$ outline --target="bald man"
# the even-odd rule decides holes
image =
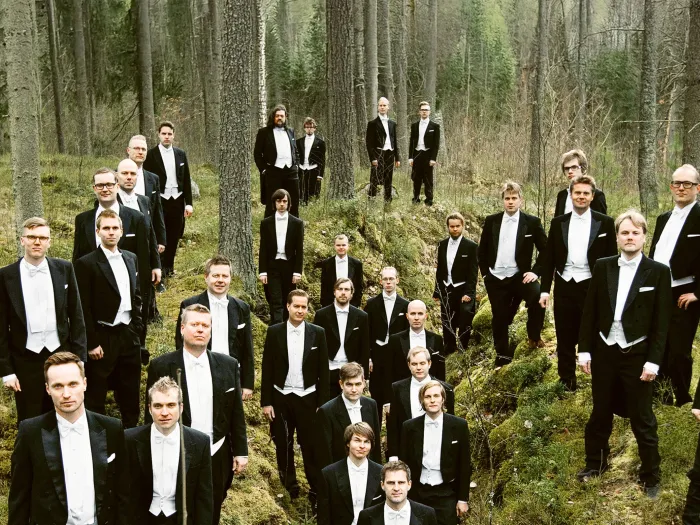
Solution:
[[[394,167],[400,167],[400,159],[398,145],[396,138],[396,122],[389,119],[388,114],[390,106],[388,99],[383,97],[378,100],[378,117],[368,123],[366,133],[366,146],[371,165],[370,184],[368,195],[372,197],[377,195],[377,185],[383,185],[385,202],[390,202],[392,198],[392,183]]]

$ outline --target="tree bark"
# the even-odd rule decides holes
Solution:
[[[207,137],[207,142],[211,141],[218,146],[220,138],[221,96],[220,98],[221,86],[221,54],[222,50],[221,43],[220,16],[217,0],[208,0],[209,10],[210,32],[210,50],[211,54],[210,65],[210,70],[211,88],[209,96],[209,102],[212,118],[210,125],[210,133]],[[218,153],[214,157],[214,162],[218,167]]]
[[[5,0],[4,5],[3,21],[4,29],[5,63],[9,117],[9,126],[13,175],[13,192],[15,204],[15,217],[17,232],[21,234],[21,225],[28,217],[44,215],[41,185],[39,152],[40,144],[38,121],[38,86],[35,78],[37,65],[35,59],[33,29],[32,0]]]
[[[66,153],[63,119],[63,99],[61,85],[61,77],[58,59],[58,41],[56,28],[56,24],[54,0],[46,0],[47,22],[47,32],[48,36],[53,96],[57,144],[59,153],[63,154]]]
[[[430,27],[429,38],[429,48],[426,57],[427,64],[426,65],[425,95],[428,101],[434,106],[436,98],[437,62],[438,46],[437,42],[438,28],[437,20],[438,16],[437,0],[429,0],[429,15],[428,15]]]
[[[690,17],[687,42],[686,59],[686,85],[685,104],[683,118],[684,137],[683,142],[683,162],[698,166],[700,162],[700,0],[690,0]]]
[[[392,64],[392,49],[391,51],[389,0],[377,0],[377,47],[378,69],[378,97],[387,97],[393,105],[394,99],[394,84]]]
[[[254,59],[254,27],[258,0],[225,0],[223,5],[222,42],[221,110],[221,128],[228,140],[220,145],[219,238],[219,251],[231,259],[235,273],[241,280],[245,291],[253,296],[256,292],[256,278],[253,251],[250,174],[252,159],[251,147],[231,148],[231,144],[247,144],[249,140],[249,120],[240,118],[242,108],[248,107],[252,98]]]
[[[548,54],[548,7],[547,0],[539,0],[538,12],[536,74],[534,99],[532,103],[531,129],[528,173],[528,181],[532,183],[540,181],[541,171],[541,160],[543,148],[541,114],[545,96],[545,82]]]
[[[366,95],[367,99],[366,106],[366,114],[368,119],[372,119],[376,113],[377,109],[378,91],[378,67],[377,44],[377,0],[364,0],[364,39],[365,61],[365,69]]]
[[[356,121],[356,145],[358,145],[358,152],[361,152],[361,146],[364,139],[364,130],[366,123],[366,113],[364,109],[366,105],[365,67],[364,46],[364,21],[363,10],[364,4],[363,0],[353,0],[354,48],[354,88],[355,96],[354,101]]]
[[[658,201],[656,175],[656,151],[655,147],[657,126],[656,119],[656,61],[655,38],[656,26],[654,0],[644,0],[644,29],[642,45],[642,59],[639,121],[638,180],[642,215],[649,217],[655,216],[658,209]]]
[[[330,172],[330,177],[328,194],[331,199],[354,199],[353,140],[355,136],[355,121],[353,93],[352,55],[353,29],[353,2],[346,0],[326,0],[327,54],[328,140],[329,147],[328,164]]]
[[[408,114],[407,75],[408,65],[406,45],[406,40],[407,28],[406,17],[407,11],[406,0],[398,0],[397,22],[398,26],[396,34],[396,46],[395,55],[396,59],[395,63],[396,67],[396,95],[395,112],[397,119],[397,139],[400,151],[408,152],[408,143],[409,123]]]
[[[139,132],[150,140],[156,140],[155,126],[154,102],[151,45],[149,0],[136,0],[137,16],[137,42],[138,64],[138,85],[139,107]]]
[[[76,75],[76,94],[78,109],[79,152],[81,156],[92,155],[92,137],[90,121],[90,111],[86,65],[85,40],[83,30],[83,4],[82,0],[72,0],[72,15],[74,46],[74,55]]]
[[[586,64],[587,54],[587,33],[588,29],[587,14],[587,0],[579,0],[579,11],[578,44],[577,56],[578,88],[579,102],[577,110],[577,116],[576,133],[578,145],[582,147],[585,137],[586,130],[587,102]]]
[[[258,110],[258,121],[259,127],[265,127],[267,119],[267,96],[266,73],[266,17],[263,11],[263,0],[257,0],[256,18],[257,28],[257,54],[258,66],[257,70],[258,74],[257,78]]]

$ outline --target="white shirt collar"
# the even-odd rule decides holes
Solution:
[[[590,222],[591,218],[591,211],[590,206],[584,213],[580,215],[574,210],[573,209],[571,213],[572,215],[572,219],[576,218],[577,216],[584,220],[588,222]]]
[[[336,255],[335,257],[335,261],[338,262],[343,261],[347,261],[348,259],[347,255],[341,258],[340,256]]]
[[[635,262],[638,266],[641,261],[643,253],[643,252],[640,251],[635,257],[631,259],[627,259],[624,254],[625,253],[621,253],[620,256],[624,261],[629,262]]]
[[[362,406],[359,399],[355,402],[354,403],[346,398],[344,394],[345,393],[341,393],[341,396],[346,408],[350,408],[358,406]]]
[[[676,205],[675,204],[673,212],[674,211],[682,217],[684,218],[687,217],[690,211],[695,204],[697,202],[693,202],[683,207],[685,208],[681,208]]]
[[[194,365],[195,363],[199,363],[208,368],[209,362],[206,349],[199,357],[196,357],[189,352],[183,348],[183,352],[184,358],[186,364]]]
[[[333,304],[334,304],[336,312],[342,311],[343,312],[349,313],[349,309],[350,303],[347,304],[344,308],[339,305],[338,304],[335,300]]]
[[[295,328],[289,320],[288,320],[286,324],[287,326],[287,334],[295,330],[300,330],[303,334],[305,330],[305,321],[302,321],[302,322],[299,326]]]
[[[279,212],[275,212],[277,218],[284,219],[284,220],[288,219],[288,212],[284,211],[286,212],[281,213]]]
[[[419,332],[416,333],[411,327],[409,330],[411,338],[412,337],[420,337],[425,336],[426,333],[424,328]]]
[[[151,425],[151,439],[153,440],[156,436],[165,439],[172,439],[173,441],[177,440],[179,443],[179,422],[177,422],[172,432],[166,436],[160,432],[154,422]]]
[[[389,117],[388,118],[388,114],[384,116],[380,114],[378,114],[378,117],[383,121],[387,121]]]
[[[387,298],[391,298],[395,300],[395,299],[397,296],[396,291],[392,294],[391,295],[386,293],[387,292],[383,290],[382,293],[383,297]]]
[[[421,117],[420,121],[422,124],[426,124],[426,125],[430,122],[430,118],[422,119]]]
[[[98,204],[97,215],[98,217],[101,212],[106,210],[109,209],[113,210],[115,213],[119,214],[119,209],[120,211],[119,204],[119,203],[116,199],[115,201],[109,208],[105,208],[101,205],[103,204]]]
[[[443,423],[443,419],[444,413],[440,412],[438,416],[433,420],[426,412],[425,419],[426,426],[428,422],[430,422],[434,421],[438,422],[438,427],[441,427]]]
[[[504,211],[503,215],[502,222],[506,222],[511,219],[514,219],[516,223],[517,222],[519,221],[520,211],[521,210],[517,210],[512,216],[508,215],[508,213]]]
[[[113,252],[106,248],[101,244],[100,243],[100,247],[107,258],[108,260],[114,258],[120,258],[122,254],[118,248]]]
[[[58,425],[65,428],[71,428],[80,424],[82,424],[87,431],[88,427],[88,424],[85,410],[83,410],[83,414],[73,423],[70,422],[62,416],[56,412],[56,416]]]
[[[163,154],[170,154],[174,152],[172,145],[168,148],[165,147],[161,144],[159,144],[159,149],[162,155]]]
[[[44,268],[48,267],[48,262],[46,257],[44,257],[44,259],[37,265],[36,266],[32,264],[24,258],[22,258],[23,265],[24,265],[26,269],[35,269]]]
[[[428,373],[424,379],[420,381],[418,380],[413,376],[411,378],[411,383],[418,386],[421,386],[425,384],[432,379],[430,375]]]
[[[368,461],[366,457],[363,460],[359,467],[355,465],[349,457],[347,457],[348,473],[359,470],[363,472],[367,472],[368,470]]]
[[[133,190],[131,194],[129,194],[124,190],[120,187],[118,191],[118,193],[122,198],[123,199],[127,199],[131,200],[132,199],[137,201],[137,194]]]
[[[310,134],[312,135],[305,135],[305,140],[310,141],[314,140],[315,138],[315,134]]]

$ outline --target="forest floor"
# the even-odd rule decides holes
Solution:
[[[662,463],[662,494],[656,502],[649,501],[635,482],[639,463],[635,441],[628,421],[616,417],[611,440],[611,469],[600,479],[581,486],[574,475],[584,464],[583,430],[591,409],[590,378],[580,374],[578,392],[564,393],[557,381],[554,332],[549,311],[543,335],[547,347],[530,351],[526,345],[525,310],[521,309],[511,329],[512,344],[517,345],[514,362],[495,373],[488,300],[480,286],[480,307],[474,322],[474,336],[467,351],[448,358],[448,380],[456,386],[457,414],[469,420],[474,471],[468,524],[626,524],[680,524],[687,485],[686,473],[692,464],[699,431],[688,406],[679,408],[656,405]],[[382,266],[394,265],[400,273],[400,293],[406,297],[423,299],[429,306],[429,326],[438,330],[439,309],[432,301],[436,242],[445,237],[444,217],[455,208],[467,216],[466,236],[478,242],[483,217],[501,209],[496,185],[446,176],[436,187],[436,206],[411,205],[409,176],[403,171],[394,174],[398,197],[390,206],[368,201],[363,194],[352,202],[331,202],[323,199],[301,209],[301,217],[306,223],[304,276],[300,286],[311,294],[312,304],[318,304],[320,276],[316,263],[332,254],[332,237],[341,232],[350,236],[351,254],[365,261],[365,298],[380,292],[377,276]],[[259,405],[260,364],[268,311],[260,292],[258,297],[241,296],[252,304],[257,376],[255,398],[245,404],[251,459],[246,473],[235,480],[225,502],[222,524],[251,525],[314,524],[305,497],[292,502],[278,481],[272,444]],[[167,291],[157,297],[163,321],[149,326],[147,345],[153,357],[172,350],[179,301],[204,289],[203,262],[218,250],[218,180],[207,166],[194,166],[193,176],[202,190],[176,259],[176,277],[169,281]],[[94,159],[88,168],[75,157],[52,156],[42,159],[45,214],[52,223],[51,256],[71,259],[74,215],[92,206],[90,172],[100,165],[116,165],[115,159]],[[6,522],[10,472],[10,458],[16,432],[16,418],[12,396],[0,388],[0,522]],[[11,263],[15,255],[10,158],[0,156],[0,266]],[[619,213],[635,200],[634,193],[606,188],[611,215]],[[256,246],[263,209],[254,198],[253,229]],[[367,172],[357,172],[359,190],[367,181]],[[232,293],[240,293],[240,281],[233,282]],[[255,173],[252,195],[259,195]],[[110,414],[118,415],[115,405],[109,404]],[[302,474],[300,454],[296,466]]]

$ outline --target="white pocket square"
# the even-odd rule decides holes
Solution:
[[[655,289],[655,287],[640,287],[639,292],[644,292],[651,291]]]
[[[179,166],[184,166],[184,162],[179,164],[181,165]]]
[[[690,238],[696,237],[700,237],[700,234],[688,234],[687,237]]]
[[[237,329],[241,329],[245,327],[247,325],[244,323],[240,324],[237,327]]]
[[[134,237],[135,235],[135,233],[128,233],[127,232],[126,237]]]
[[[468,257],[468,255],[464,254],[466,255],[461,255],[461,257]]]
[[[524,237],[532,237],[532,234],[525,234]]]
[[[356,327],[352,329],[354,330],[352,331],[357,330],[359,329],[359,327]]]
[[[108,457],[107,462],[110,463],[115,459],[116,455],[117,454],[113,453]]]
[[[453,442],[452,440],[452,444],[457,444],[458,442],[458,440],[454,440]]]
[[[428,132],[433,132],[436,130],[428,130]]]
[[[313,346],[312,345],[311,350],[317,349],[319,347],[315,346]]]
[[[599,237],[603,237],[607,236],[607,233],[603,233],[598,236]]]
[[[379,496],[374,497],[372,501],[379,499],[383,496],[381,495],[377,495]]]
[[[235,387],[233,387],[229,389],[224,392],[227,393],[235,390]]]
[[[68,288],[68,284],[65,284],[64,287],[64,289],[67,289]]]
[[[155,189],[153,192],[152,190],[152,194],[155,194],[156,193]]]

